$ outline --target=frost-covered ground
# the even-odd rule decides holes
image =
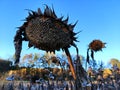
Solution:
[[[40,88],[38,89],[36,90],[66,90],[66,88],[70,88],[70,90],[75,90],[75,87],[73,81],[49,81],[49,83],[48,85],[48,81],[47,81],[40,83],[33,83],[33,84],[27,81],[0,81],[0,90],[13,90],[12,88],[13,86],[14,90],[22,90],[21,88],[25,88],[23,90],[29,90],[27,89],[31,87],[32,88]],[[10,88],[12,89],[7,89]]]

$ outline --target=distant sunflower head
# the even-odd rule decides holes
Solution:
[[[57,57],[53,56],[52,58],[51,56],[51,59],[53,63],[57,63],[59,61]]]
[[[105,44],[107,43],[104,43],[100,40],[93,40],[89,45],[89,49],[90,49],[96,52],[97,51],[99,51],[103,49],[101,48],[105,48]]]
[[[90,55],[93,60],[94,60],[94,52],[101,51],[102,51],[103,48],[105,48],[105,44],[107,43],[104,43],[100,40],[95,39],[95,40],[92,41],[89,45],[87,51],[87,59],[86,57],[88,64],[89,62],[89,51],[92,53]]]

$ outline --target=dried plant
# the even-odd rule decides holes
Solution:
[[[93,40],[89,45],[87,51],[87,61],[89,64],[89,50],[91,50],[91,57],[94,61],[94,52],[101,51],[102,51],[102,48],[105,48],[105,44],[107,43],[104,43],[100,40]]]
[[[15,50],[16,50],[15,55],[16,59],[15,64],[17,64],[19,63],[20,55],[22,48],[22,41],[28,41],[29,44],[28,45],[29,48],[33,47],[36,48],[47,51],[54,52],[57,50],[59,51],[60,49],[64,50],[68,58],[68,59],[73,76],[76,80],[76,77],[72,61],[71,56],[68,49],[70,46],[74,46],[76,48],[77,54],[78,56],[78,49],[75,43],[76,40],[77,42],[77,37],[76,39],[75,35],[78,34],[73,31],[75,26],[77,23],[76,21],[76,23],[72,25],[73,24],[68,24],[68,21],[69,17],[68,17],[64,20],[63,21],[63,16],[59,18],[57,16],[53,8],[49,8],[47,5],[43,13],[40,8],[36,11],[28,10],[29,12],[29,14],[25,20],[25,21],[22,26],[19,27],[14,38]]]

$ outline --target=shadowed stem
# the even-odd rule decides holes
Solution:
[[[70,69],[72,73],[73,78],[76,80],[76,76],[74,67],[72,61],[71,56],[67,47],[65,50],[65,52],[67,56],[68,61],[70,66]]]

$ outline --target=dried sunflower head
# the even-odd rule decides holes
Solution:
[[[74,69],[72,61],[71,56],[68,49],[70,46],[74,46],[76,48],[77,54],[78,56],[78,49],[75,43],[77,41],[77,37],[76,39],[75,35],[78,34],[73,31],[75,26],[77,23],[77,22],[74,24],[68,24],[68,21],[69,17],[63,20],[63,16],[59,18],[57,16],[55,13],[53,8],[49,8],[47,5],[43,13],[40,8],[36,11],[29,10],[29,14],[26,18],[25,21],[21,27],[19,27],[14,38],[15,51],[15,55],[16,59],[15,64],[18,64],[19,62],[20,55],[22,48],[22,41],[28,41],[28,46],[29,48],[32,47],[47,51],[54,52],[56,51],[54,50],[61,50],[59,49],[65,50],[65,52],[68,57],[68,59],[72,73],[73,73],[74,78],[76,78]]]
[[[99,51],[103,49],[101,48],[105,48],[105,44],[107,43],[104,43],[100,40],[93,40],[89,45],[89,49],[90,49],[96,52],[97,51]]]
[[[91,53],[90,55],[93,60],[94,60],[94,52],[101,51],[102,51],[102,48],[105,48],[105,44],[107,43],[104,43],[100,40],[96,40],[98,39],[94,40],[90,43],[88,48],[87,51],[87,61],[89,64],[89,51],[90,49]]]
[[[78,34],[73,31],[75,26],[77,22],[76,23],[72,25],[73,24],[68,24],[68,17],[64,20],[63,21],[63,17],[58,18],[55,13],[54,10],[54,9],[49,8],[47,5],[43,13],[39,7],[38,11],[29,11],[29,14],[25,20],[25,21],[21,27],[19,27],[14,38],[15,50],[16,50],[15,55],[17,60],[18,58],[19,60],[22,47],[22,41],[28,41],[28,47],[34,47],[43,50],[53,52],[55,52],[55,50],[61,50],[59,49],[65,50],[65,49],[70,47],[71,45],[77,48],[77,47],[74,42],[77,41],[77,37],[76,39],[75,35]]]
[[[58,58],[54,56],[52,57],[51,58],[52,62],[55,63],[59,62]]]

